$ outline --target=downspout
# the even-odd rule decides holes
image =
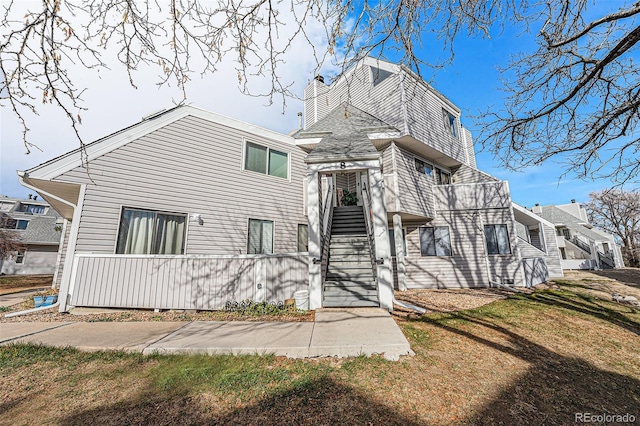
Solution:
[[[58,298],[58,301],[51,305],[43,306],[22,311],[6,314],[3,317],[8,318],[25,315],[57,307],[60,302]]]

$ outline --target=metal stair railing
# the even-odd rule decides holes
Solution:
[[[612,269],[616,268],[615,267],[615,263],[612,258],[605,254],[599,251],[596,253],[598,254],[598,258],[601,264],[603,264]]]
[[[580,240],[576,237],[574,236],[571,241],[571,242],[582,250],[589,254],[591,254],[591,249],[590,245],[587,244]]]

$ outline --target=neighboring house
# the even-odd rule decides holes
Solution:
[[[620,247],[616,242],[614,236],[594,227],[589,222],[586,210],[573,199],[570,204],[542,206],[537,205],[531,209],[536,214],[554,224],[558,242],[558,246],[562,260],[562,269],[604,269],[625,267]]]
[[[407,68],[367,57],[330,86],[317,77],[305,90],[304,127],[289,136],[189,106],[182,106],[147,117],[138,123],[67,154],[19,174],[22,184],[35,190],[66,218],[61,253],[62,272],[57,279],[61,294],[61,311],[73,306],[98,306],[167,309],[221,309],[227,302],[247,299],[273,301],[289,298],[301,290],[308,290],[311,309],[327,306],[379,306],[392,310],[394,288],[447,288],[532,285],[561,274],[558,247],[550,223],[511,202],[508,184],[476,169],[472,137],[460,124],[460,110]]]
[[[15,230],[25,246],[24,250],[13,253],[10,257],[0,260],[0,273],[10,275],[43,274],[54,274],[58,263],[57,259],[61,237],[62,217],[45,202],[31,196],[27,199],[11,198],[4,196],[0,196],[0,223],[3,228]]]

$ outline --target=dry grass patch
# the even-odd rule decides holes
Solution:
[[[27,275],[23,276],[17,275],[11,276],[0,276],[0,295],[1,295],[39,288],[51,287],[53,276],[49,275]]]
[[[2,399],[0,424],[160,424],[333,425],[337,424],[420,425],[573,424],[575,412],[608,413],[634,413],[640,419],[640,315],[627,307],[595,298],[569,289],[538,291],[528,295],[516,295],[470,310],[396,318],[417,355],[393,363],[377,357],[345,359],[295,360],[273,357],[222,357],[151,356],[107,353],[85,354],[70,350],[19,346],[0,348],[0,395]],[[50,417],[43,418],[32,407],[47,408]]]

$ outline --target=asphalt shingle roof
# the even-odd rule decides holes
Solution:
[[[556,225],[563,224],[568,228],[583,235],[588,238],[595,241],[601,241],[605,239],[602,235],[591,230],[583,225],[584,221],[570,214],[555,206],[541,206],[542,210],[538,215]]]
[[[311,162],[324,160],[333,161],[350,160],[368,158],[377,158],[381,155],[369,139],[366,133],[397,131],[394,127],[375,117],[351,105],[345,103],[335,108],[331,112],[308,128],[295,133],[294,137],[300,139],[314,137],[322,137],[321,142],[307,155],[307,161]]]

